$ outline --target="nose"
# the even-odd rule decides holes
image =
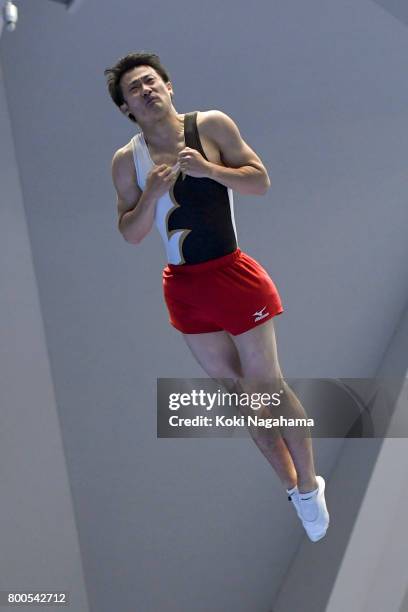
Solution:
[[[142,93],[144,97],[146,94],[151,92],[151,88],[150,86],[146,84],[142,84]]]

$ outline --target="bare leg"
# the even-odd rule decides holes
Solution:
[[[269,387],[268,392],[276,392],[283,388],[282,402],[279,411],[289,418],[307,418],[305,411],[293,391],[283,379],[278,359],[273,319],[248,331],[232,338],[237,348],[243,374],[242,384],[245,390],[263,392]],[[292,459],[297,475],[298,488],[301,493],[310,491],[318,487],[316,476],[313,455],[312,442],[308,431],[297,432],[289,428],[283,428],[282,432],[285,444]],[[258,435],[262,438],[261,444],[267,445],[267,438],[270,434],[261,430]],[[264,388],[260,388],[260,378],[265,386],[266,378],[270,381]]]
[[[238,351],[230,336],[224,331],[201,334],[182,334],[191,351],[208,376],[214,379],[234,379],[236,387],[228,387],[229,391],[235,390],[242,391],[241,385],[238,381],[243,374]],[[251,427],[250,433],[254,441],[273,468],[284,486],[289,489],[297,485],[297,475],[294,463],[287,446],[278,431],[273,437],[269,434],[266,438],[259,428]]]
[[[316,474],[313,455],[313,448],[310,433],[305,431],[306,428],[302,430],[301,435],[297,435],[291,428],[283,428],[283,436],[288,447],[298,472],[298,488],[300,493],[307,492],[317,488]],[[284,413],[288,415],[288,418],[307,418],[305,411],[299,400],[293,391],[286,382],[283,382],[283,386],[287,403],[283,404],[284,408]]]

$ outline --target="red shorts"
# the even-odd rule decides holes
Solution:
[[[168,264],[163,271],[163,281],[164,297],[169,313],[170,323],[181,332],[188,334],[204,333],[225,330],[233,335],[238,335],[262,323],[284,311],[279,294],[272,280],[261,265],[238,248],[233,253],[201,263],[180,265]]]

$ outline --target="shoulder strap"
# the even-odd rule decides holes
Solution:
[[[184,133],[186,146],[198,150],[206,160],[207,158],[202,147],[198,132],[197,125],[197,111],[193,112],[187,113],[186,112],[184,120]]]

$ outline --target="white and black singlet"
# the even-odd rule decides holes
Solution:
[[[183,176],[180,171],[171,189],[158,199],[155,214],[155,222],[165,245],[168,262],[175,265],[199,263],[224,256],[236,250],[238,246],[233,207],[233,195],[232,190],[212,179]],[[148,174],[155,165],[151,158],[143,133],[139,132],[131,139],[138,186],[144,191]],[[198,150],[205,159],[207,159],[201,144],[197,127],[197,112],[184,114],[184,138],[186,146]]]

